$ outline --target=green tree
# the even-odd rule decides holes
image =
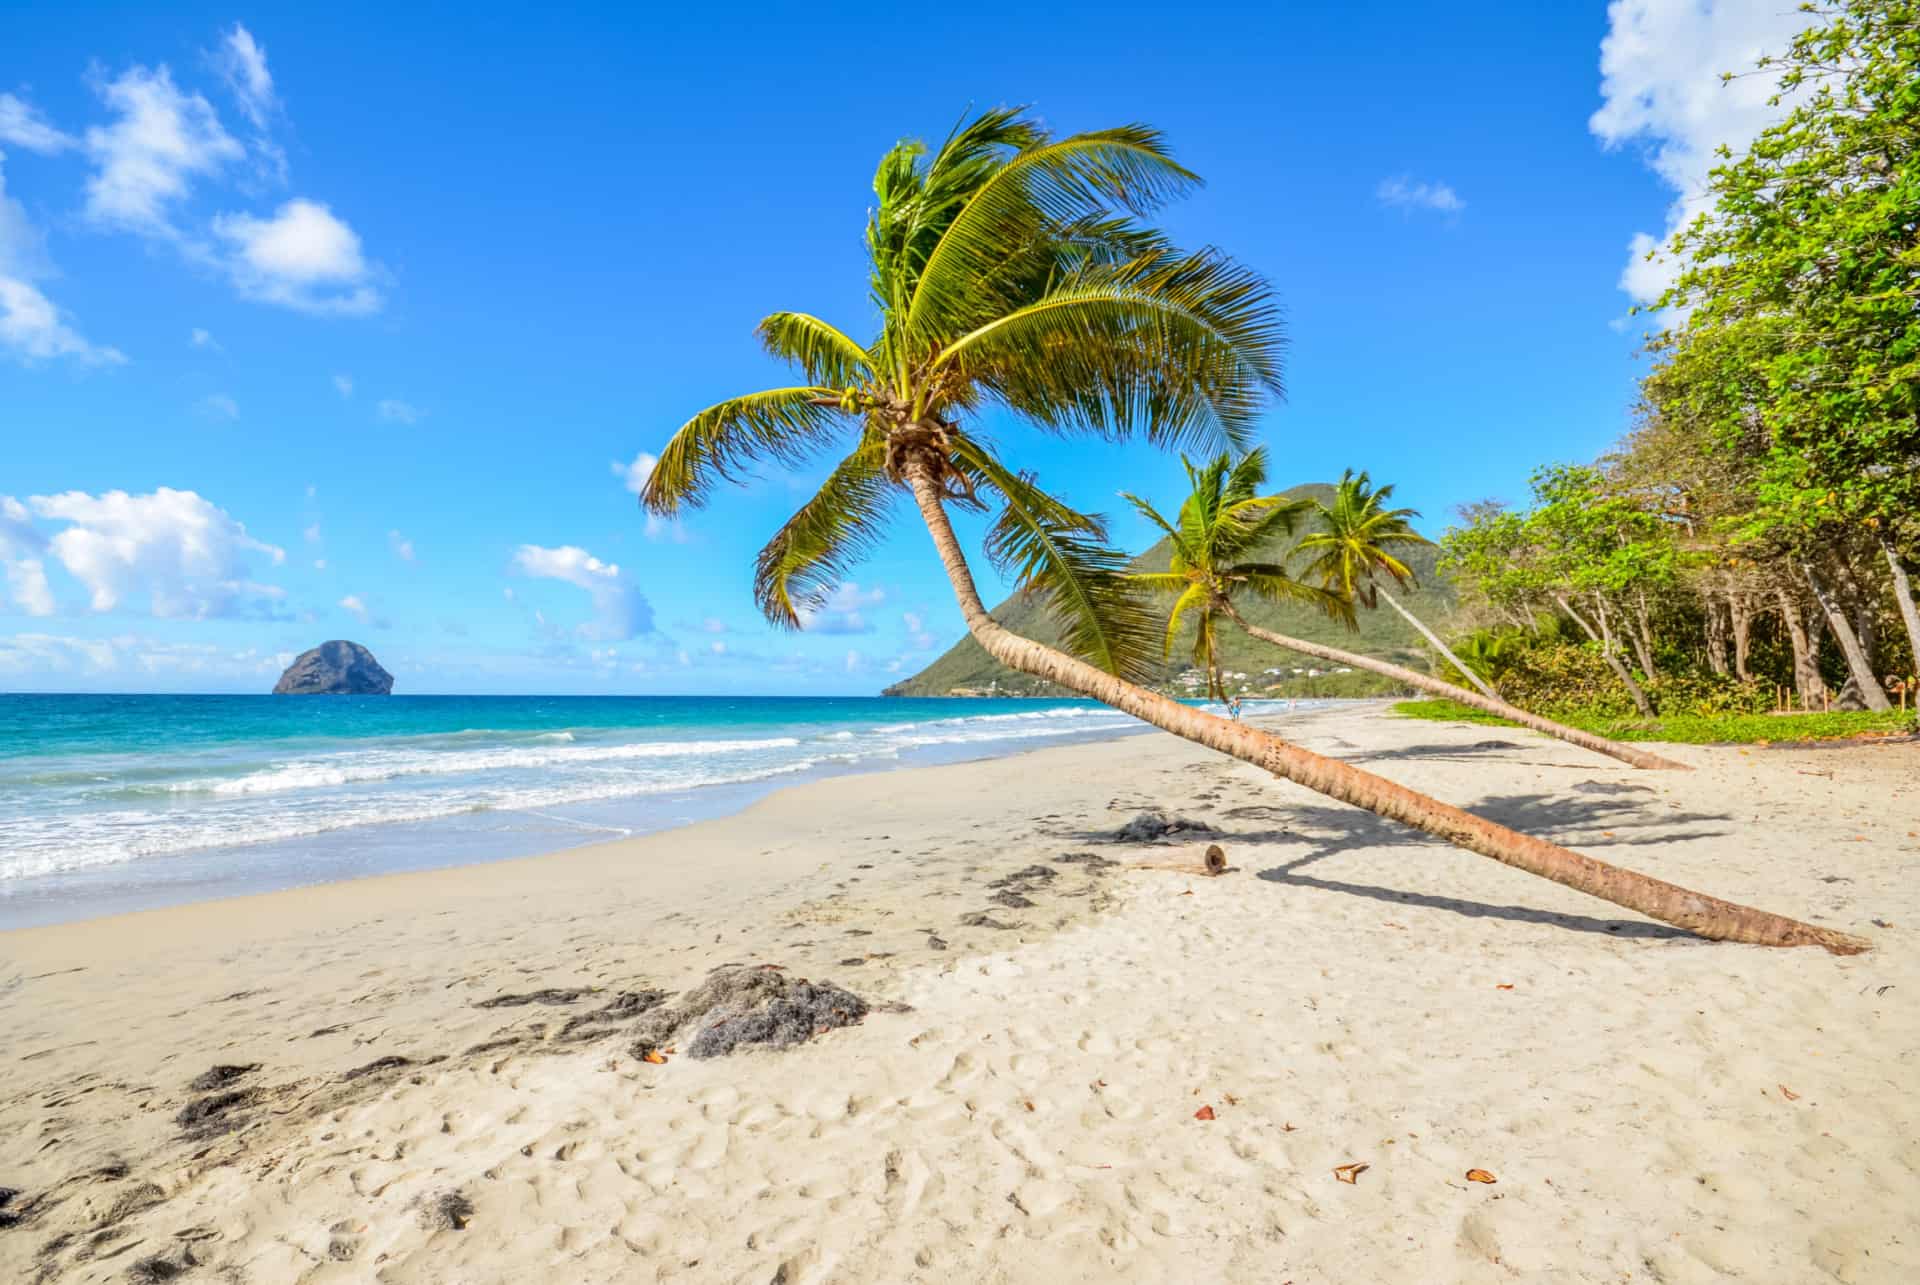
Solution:
[[[768,618],[791,627],[880,538],[891,501],[907,491],[929,532],[971,633],[995,659],[1320,792],[1492,858],[1712,938],[1855,951],[1866,943],[1836,932],[1701,895],[1510,830],[1361,770],[1147,690],[1130,679],[1154,653],[1154,622],[1095,517],[1077,512],[1004,461],[973,425],[990,408],[1009,412],[1045,431],[1169,444],[1244,444],[1266,398],[1280,389],[1278,312],[1262,278],[1215,250],[1181,251],[1140,218],[1198,180],[1172,160],[1155,130],[1133,125],[1056,139],[1015,111],[992,111],[960,127],[936,150],[902,142],[881,160],[867,238],[878,333],[865,345],[808,313],[773,313],[759,328],[768,351],[800,368],[802,383],[727,399],[692,417],[664,448],[640,499],[655,514],[672,515],[757,462],[796,463],[833,444],[844,452],[819,492],[778,530],[759,558],[755,595]],[[987,612],[949,517],[949,506],[994,509],[985,550],[1027,590],[1044,594],[1062,619],[1070,655],[1011,634]]]
[[[1814,20],[1781,54],[1764,57],[1752,74],[1775,76],[1783,116],[1738,157],[1728,154],[1707,180],[1713,206],[1676,238],[1673,249],[1684,270],[1661,304],[1685,311],[1685,323],[1655,342],[1669,360],[1695,353],[1690,391],[1710,400],[1735,387],[1745,393],[1721,420],[1729,447],[1751,450],[1759,462],[1759,523],[1793,551],[1867,705],[1886,707],[1870,657],[1871,595],[1855,589],[1845,542],[1854,530],[1870,531],[1884,562],[1913,657],[1920,663],[1920,622],[1908,566],[1915,552],[1909,518],[1920,501],[1920,151],[1920,3],[1915,0],[1837,0],[1801,6]]]
[[[1290,574],[1285,562],[1259,561],[1257,551],[1293,531],[1308,510],[1328,511],[1316,502],[1259,493],[1266,480],[1266,453],[1258,447],[1236,462],[1224,452],[1199,469],[1183,458],[1191,490],[1171,523],[1146,500],[1130,494],[1123,496],[1166,535],[1171,551],[1168,571],[1134,575],[1135,583],[1172,599],[1163,645],[1170,656],[1184,626],[1193,625],[1193,662],[1208,674],[1209,694],[1225,699],[1215,660],[1217,619],[1224,616],[1250,636],[1283,649],[1388,677],[1408,686],[1459,702],[1642,768],[1683,768],[1682,764],[1542,718],[1507,702],[1383,660],[1284,635],[1252,624],[1239,611],[1234,600],[1249,594],[1272,601],[1302,601],[1319,607],[1335,618],[1352,624],[1354,595],[1361,579],[1335,579],[1331,586],[1308,584]],[[1383,496],[1366,490],[1366,478],[1348,473],[1342,480],[1333,508],[1344,530],[1365,541],[1394,540],[1392,523],[1355,523],[1350,518],[1370,507],[1356,495]],[[1324,560],[1342,546],[1315,544],[1309,534],[1295,548],[1320,550],[1314,566],[1326,571]]]

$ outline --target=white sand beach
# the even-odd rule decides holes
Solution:
[[[1648,774],[1525,732],[1404,721],[1363,705],[1286,720],[1301,742],[1569,846],[1715,894],[1866,935],[1876,948],[1856,958],[1705,943],[1335,804],[1167,736],[1054,748],[991,761],[820,781],[777,793],[737,817],[547,857],[346,883],[0,935],[0,1188],[0,1279],[25,1281],[460,1282],[1338,1281],[1910,1282],[1920,1271],[1920,745],[1670,750],[1698,771]],[[641,1062],[619,1021],[562,1039],[563,1025],[628,991],[682,991],[722,964],[774,964],[891,1006],[790,1050]],[[1233,870],[1216,880],[1133,866],[1169,851],[1109,842],[1123,821],[1151,806],[1217,826]],[[1016,881],[1009,907],[986,885],[1037,864],[1055,873]],[[214,1065],[253,1067],[211,1091],[188,1086]],[[484,1000],[584,988],[581,994],[482,1008]]]

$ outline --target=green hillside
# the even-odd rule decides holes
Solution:
[[[1239,606],[1251,623],[1288,635],[1394,661],[1415,669],[1430,670],[1427,647],[1412,627],[1388,607],[1361,612],[1357,634],[1303,605],[1269,603],[1248,597]],[[1228,680],[1228,687],[1261,694],[1342,696],[1379,694],[1395,690],[1394,685],[1372,675],[1327,673],[1325,664],[1257,642],[1230,625],[1219,632],[1222,670],[1247,677]],[[989,657],[971,637],[965,637],[922,671],[884,691],[893,696],[999,695],[1059,695],[1058,688],[1007,669]],[[1402,557],[1418,576],[1419,588],[1399,595],[1405,604],[1444,637],[1450,630],[1456,603],[1451,587],[1435,571],[1438,549],[1427,547],[1411,549]],[[1014,633],[1056,645],[1059,631],[1039,600],[1015,595],[995,608],[993,615]],[[1191,650],[1190,631],[1157,677],[1156,685],[1176,694],[1198,694],[1205,689],[1196,674],[1183,678]],[[1170,558],[1165,539],[1132,560],[1139,571],[1166,571]],[[1322,483],[1292,487],[1286,495],[1330,499],[1333,488]],[[1267,560],[1276,560],[1285,550],[1284,544],[1260,551]]]

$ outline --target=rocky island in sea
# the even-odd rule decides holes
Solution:
[[[273,688],[274,695],[389,695],[392,690],[394,679],[364,646],[345,640],[330,640],[301,654],[283,673]]]

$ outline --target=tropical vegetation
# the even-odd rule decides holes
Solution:
[[[1166,537],[1170,552],[1167,571],[1134,574],[1134,583],[1171,600],[1163,644],[1169,652],[1189,632],[1193,664],[1207,674],[1209,694],[1226,699],[1218,663],[1218,621],[1224,617],[1248,635],[1281,649],[1382,675],[1404,685],[1448,698],[1644,768],[1678,768],[1682,765],[1534,715],[1501,699],[1476,678],[1482,695],[1424,673],[1358,653],[1287,636],[1252,623],[1239,610],[1244,600],[1305,601],[1352,628],[1357,608],[1392,596],[1373,582],[1378,573],[1408,584],[1414,572],[1390,550],[1427,543],[1410,526],[1411,509],[1385,509],[1392,487],[1374,488],[1366,474],[1345,474],[1329,503],[1260,494],[1266,479],[1266,454],[1258,447],[1236,461],[1224,452],[1200,468],[1182,457],[1191,488],[1172,522],[1138,495],[1123,496]],[[1291,535],[1309,510],[1318,514],[1317,524],[1276,560],[1262,560],[1258,553],[1282,533]],[[1460,664],[1412,613],[1393,603],[1447,657]],[[1296,556],[1306,560],[1298,577],[1287,565]]]
[[[777,312],[760,323],[762,343],[801,372],[799,383],[729,398],[692,417],[663,449],[640,499],[656,515],[675,515],[759,462],[797,463],[833,446],[840,457],[821,489],[776,532],[758,558],[755,596],[769,620],[793,627],[882,536],[894,501],[909,495],[928,531],[971,633],[996,659],[1305,786],[1500,861],[1709,937],[1777,945],[1817,944],[1841,952],[1865,948],[1857,938],[1682,889],[1521,834],[1270,734],[1184,704],[1135,683],[1161,636],[1097,516],[1076,511],[1002,456],[978,429],[980,415],[997,409],[1045,431],[1110,441],[1139,437],[1160,445],[1245,449],[1259,411],[1280,389],[1280,321],[1269,285],[1216,249],[1181,250],[1143,218],[1197,182],[1149,127],[1125,126],[1056,139],[1021,112],[999,110],[967,121],[934,150],[909,140],[887,152],[876,174],[867,238],[875,332],[864,344],[811,313]],[[985,554],[1030,592],[1043,595],[1063,622],[1064,652],[1009,633],[985,608],[948,512],[952,507],[991,511]]]

